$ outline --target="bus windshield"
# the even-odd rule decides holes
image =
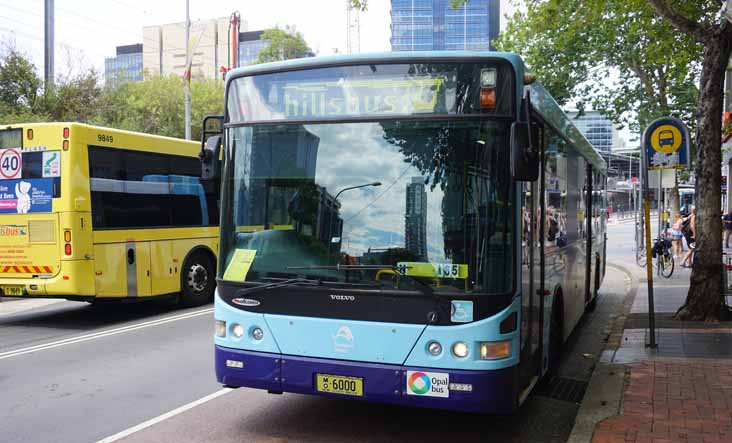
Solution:
[[[418,285],[431,285],[433,292],[470,293],[506,293],[512,289],[514,205],[509,166],[510,120],[399,120],[330,124],[265,124],[228,128],[222,195],[221,264],[218,277],[228,281],[275,282],[281,279],[303,278],[351,284],[369,289],[416,290]]]

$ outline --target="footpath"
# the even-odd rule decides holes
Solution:
[[[648,323],[648,298],[645,268],[639,268],[630,257],[621,264],[632,276],[631,292],[626,299],[624,312],[618,314],[613,322],[606,347],[596,367],[579,411],[569,443],[711,443],[732,442],[732,322],[709,323],[699,322],[684,322],[673,319],[673,315],[686,299],[691,271],[677,265],[671,278],[667,279],[657,275],[653,275],[657,347],[653,350],[646,345],[650,342]]]

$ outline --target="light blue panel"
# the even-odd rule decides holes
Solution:
[[[408,366],[415,366],[431,368],[471,370],[489,370],[506,368],[518,364],[520,351],[521,297],[516,297],[512,304],[507,308],[494,316],[475,322],[457,326],[428,326],[404,364]],[[503,340],[512,340],[512,353],[510,357],[499,360],[480,360],[480,341],[501,341]],[[500,322],[513,312],[517,312],[517,330],[507,334],[500,334]],[[452,355],[451,348],[456,341],[462,341],[468,344],[470,348],[469,356],[463,358],[458,358]],[[443,349],[441,354],[433,357],[427,350],[427,345],[432,341],[436,341],[441,344]]]
[[[266,319],[283,354],[301,356],[393,364],[401,364],[406,358],[426,325],[373,322],[265,314]]]
[[[215,344],[224,347],[245,350],[275,353],[280,353],[280,351],[273,334],[266,322],[262,313],[254,313],[236,309],[227,304],[220,299],[217,288],[215,295],[214,310],[214,318],[217,320],[224,320],[227,324],[227,336],[222,338],[214,335],[214,340]],[[231,331],[234,324],[240,324],[244,327],[245,333],[241,338],[234,337]],[[262,328],[264,335],[263,339],[258,341],[251,337],[251,330],[256,327]]]

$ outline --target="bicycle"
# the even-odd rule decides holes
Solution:
[[[657,275],[661,275],[666,278],[670,278],[672,276],[675,266],[673,255],[671,251],[671,241],[659,235],[654,244],[652,250],[652,259],[656,260]]]

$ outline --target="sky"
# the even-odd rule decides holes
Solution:
[[[142,28],[146,26],[185,21],[185,0],[56,0],[55,4],[56,74],[63,74],[70,68],[94,67],[103,72],[104,57],[114,56],[116,46],[142,42]],[[239,11],[249,30],[259,30],[277,26],[294,25],[304,36],[310,47],[319,55],[333,54],[336,50],[346,52],[346,0],[190,0],[191,21],[230,16],[232,12]],[[16,47],[31,57],[39,70],[43,70],[44,0],[0,0],[0,41],[6,43],[14,41]],[[390,51],[390,0],[370,0],[368,11],[361,14],[361,52]]]

